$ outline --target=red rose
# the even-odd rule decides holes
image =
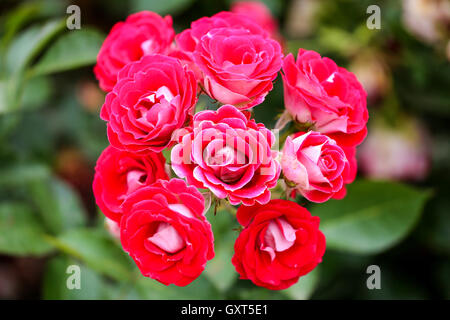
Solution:
[[[219,198],[228,198],[231,204],[253,205],[255,201],[259,203],[267,203],[270,199],[270,189],[275,187],[280,173],[280,166],[276,159],[276,152],[270,150],[276,138],[263,124],[258,124],[248,118],[240,111],[230,104],[221,107],[216,111],[201,111],[194,116],[193,127],[180,138],[180,143],[172,149],[171,158],[172,168],[179,177],[186,178],[189,184],[202,188],[207,188]]]
[[[120,22],[114,25],[104,42],[99,52],[97,59],[97,64],[94,68],[94,72],[100,83],[100,87],[107,92],[111,91],[115,84],[118,72],[128,63],[139,60],[142,56],[157,53],[166,54],[174,38],[174,31],[172,27],[172,19],[169,15],[163,18],[154,12],[144,11],[130,15],[125,22]]]
[[[176,36],[176,45],[182,50],[188,53],[192,53],[195,49],[197,44],[201,39],[205,35],[211,30],[219,28],[226,28],[241,29],[249,31],[252,34],[258,34],[264,37],[269,37],[268,33],[256,23],[244,15],[228,12],[220,12],[210,17],[203,17],[191,23],[191,28],[185,30]]]
[[[97,161],[95,177],[93,183],[93,189],[96,202],[99,207],[105,216],[119,223],[122,213],[121,206],[126,196],[139,188],[153,183],[159,179],[169,179],[165,170],[165,159],[161,153],[152,153],[142,156],[119,150],[109,145],[102,153]]]
[[[207,261],[214,257],[213,234],[209,223],[204,216],[204,198],[195,187],[187,186],[183,180],[173,179],[169,181],[160,180],[149,186],[139,189],[128,197],[123,205],[124,215],[120,223],[122,245],[136,263],[143,275],[157,280],[165,285],[174,284],[178,286],[186,286],[198,277],[204,269]]]
[[[325,237],[319,229],[320,218],[312,216],[306,209],[294,202],[283,200],[271,200],[268,204],[249,207],[241,206],[237,212],[237,218],[240,224],[245,227],[237,239],[234,247],[235,251],[232,262],[241,279],[248,279],[257,285],[274,290],[286,289],[297,282],[300,276],[305,275],[314,269],[322,260],[326,244]]]
[[[194,60],[202,71],[204,75],[203,84],[205,90],[209,96],[225,104],[232,104],[241,109],[246,109],[262,103],[268,93],[273,87],[273,83],[281,67],[283,54],[278,42],[250,32],[244,29],[222,28],[217,28],[209,31],[207,35],[201,38],[194,52]]]
[[[366,124],[368,120],[368,113],[366,105],[366,93],[354,74],[341,67],[339,67],[329,58],[322,58],[317,52],[300,49],[296,61],[291,53],[285,57],[283,64],[284,99],[287,111],[293,116],[296,121],[303,123],[309,123],[314,125],[314,130],[327,135],[337,141],[339,145],[347,147],[358,145],[365,137],[367,133]]]
[[[207,94],[213,98],[225,104],[232,104],[242,109],[249,108],[263,102],[266,95],[273,87],[272,82],[276,77],[281,65],[282,54],[280,45],[274,40],[270,40],[268,32],[252,21],[248,16],[229,12],[221,12],[213,16],[202,18],[192,23],[190,28],[176,36],[177,50],[184,54],[175,53],[191,66],[195,64],[196,73]]]
[[[107,96],[100,115],[103,120],[108,121],[107,130],[110,143],[117,148],[137,153],[158,152],[167,147],[171,141],[172,133],[177,129],[182,127],[192,113],[196,100],[196,82],[193,72],[183,67],[178,59],[157,54],[146,56],[139,61],[130,63],[119,72],[117,83],[114,88]]]
[[[194,61],[193,54],[197,44],[203,36],[207,34],[210,30],[218,28],[235,28],[247,30],[253,34],[261,34],[264,38],[268,36],[267,32],[258,25],[243,15],[241,15],[229,12],[221,12],[209,17],[203,17],[191,23],[191,28],[185,30],[177,35],[175,39],[176,42],[169,54],[182,60],[182,62],[190,67],[194,72],[198,81],[201,83],[203,80],[203,74]]]

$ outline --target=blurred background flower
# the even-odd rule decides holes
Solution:
[[[379,123],[375,123],[370,127],[369,134],[365,141],[359,149],[359,162],[361,170],[367,177],[374,179],[403,180],[413,180],[420,181],[426,178],[430,168],[430,156],[431,158],[430,140],[428,134],[423,127],[417,121],[404,119],[401,125],[391,129],[387,126]]]
[[[448,40],[450,21],[450,3],[445,0],[402,0],[403,9],[403,13],[402,17],[406,28],[416,36],[428,43],[435,43],[440,40]]]

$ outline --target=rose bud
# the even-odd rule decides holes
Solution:
[[[121,206],[127,196],[136,190],[152,183],[159,179],[167,179],[169,178],[165,170],[165,159],[161,153],[152,153],[142,156],[124,151],[119,150],[109,145],[102,153],[98,159],[95,169],[95,175],[93,183],[93,189],[96,202],[103,214],[110,219],[118,223],[123,213]]]
[[[244,228],[237,239],[234,247],[235,253],[231,261],[242,279],[250,279],[254,284],[273,290],[280,290],[285,289],[296,283],[300,277],[305,275],[311,271],[322,261],[322,257],[325,251],[326,240],[319,228],[320,218],[311,216],[307,209],[292,201],[277,199],[263,205],[256,205],[251,207],[241,206],[237,211],[237,220]]]
[[[367,133],[366,124],[368,120],[368,113],[366,105],[366,93],[354,74],[341,67],[339,67],[329,58],[322,58],[317,52],[299,49],[296,62],[292,54],[285,57],[283,64],[283,70],[284,96],[286,109],[296,121],[330,137],[337,141],[339,145],[349,147],[355,146],[362,142]]]
[[[213,194],[219,198],[226,198],[234,205],[241,203],[245,205],[252,205],[256,202],[261,203],[267,203],[270,199],[270,188],[275,188],[280,172],[280,166],[276,159],[276,152],[270,149],[276,140],[273,133],[266,129],[263,124],[257,124],[232,105],[224,105],[216,111],[201,111],[194,116],[192,128],[179,136],[179,144],[175,145],[171,153],[172,168],[179,177],[187,179],[188,183],[198,187],[210,189]]]
[[[123,248],[133,259],[143,275],[154,279],[166,285],[173,284],[180,286],[186,286],[198,277],[204,269],[207,261],[214,257],[213,234],[209,223],[204,216],[204,199],[199,191],[195,187],[186,185],[185,181],[178,179],[173,179],[169,181],[160,180],[153,184],[140,189],[129,196],[123,205],[124,216],[121,221],[121,240]]]
[[[346,152],[330,138],[317,132],[310,131],[306,133],[300,133],[292,137],[288,137],[283,148],[281,158],[281,164],[285,180],[288,184],[294,188],[294,193],[299,192],[307,199],[314,202],[325,202],[331,198],[340,199],[344,197],[346,193],[345,184],[352,182],[356,176],[355,148],[348,148],[346,151],[351,159],[351,163],[347,158]]]
[[[130,63],[119,72],[117,84],[111,92],[107,95],[100,115],[102,119],[108,122],[107,126],[108,138],[111,144],[117,148],[137,153],[159,152],[170,145],[173,132],[177,129],[182,127],[192,114],[196,101],[196,82],[193,72],[182,66],[181,62],[176,58],[160,55],[151,55],[143,57],[140,61]]]
[[[172,27],[172,19],[169,15],[163,18],[153,12],[143,11],[130,15],[125,22],[120,22],[114,25],[104,42],[99,52],[97,59],[97,63],[94,68],[94,72],[100,83],[100,87],[107,92],[111,91],[116,83],[118,73],[124,66],[133,61],[137,61],[145,55],[157,53],[166,54],[174,38],[175,33]]]

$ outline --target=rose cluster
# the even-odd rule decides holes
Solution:
[[[100,116],[107,124],[107,134],[110,144],[97,160],[93,189],[97,204],[106,217],[110,229],[119,238],[123,248],[132,258],[143,275],[157,280],[164,284],[188,285],[202,273],[208,260],[214,259],[214,235],[205,214],[208,209],[208,198],[226,201],[232,206],[238,206],[236,217],[242,228],[234,246],[235,252],[231,262],[242,279],[249,279],[256,285],[275,290],[288,288],[319,264],[325,251],[325,237],[319,229],[319,219],[292,199],[300,194],[310,201],[323,202],[331,198],[340,199],[345,196],[345,185],[353,181],[356,174],[355,147],[365,138],[367,117],[366,94],[354,75],[316,52],[300,49],[296,60],[291,54],[284,56],[282,39],[275,21],[266,7],[258,3],[238,3],[232,10],[194,21],[189,29],[175,35],[170,16],[162,17],[152,12],[135,13],[113,27],[100,50],[94,71],[102,89],[107,92]],[[284,87],[286,112],[281,118],[293,122],[281,152],[277,149],[277,134],[254,120],[252,113],[264,100],[281,70]],[[219,106],[196,111],[199,95],[208,95]],[[273,199],[275,187],[283,189],[287,199]]]

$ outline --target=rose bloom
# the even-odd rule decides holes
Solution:
[[[180,134],[179,143],[172,148],[171,158],[172,168],[179,177],[186,178],[189,184],[202,188],[207,188],[219,198],[227,198],[234,205],[241,203],[245,205],[252,205],[256,202],[261,203],[267,203],[270,199],[270,193],[269,189],[275,187],[280,173],[280,164],[275,160],[276,152],[271,150],[276,137],[262,124],[258,124],[253,120],[249,118],[232,105],[224,105],[216,111],[201,111],[194,116],[193,127],[184,134]]]
[[[203,17],[191,23],[191,28],[185,30],[177,35],[175,39],[175,44],[171,49],[169,55],[179,58],[182,62],[190,67],[194,72],[198,81],[203,82],[203,74],[194,61],[193,53],[199,40],[210,31],[217,28],[228,28],[249,30],[248,31],[253,34],[259,34],[264,37],[269,37],[268,33],[256,23],[247,17],[243,15],[223,11],[216,14],[211,17]]]
[[[173,284],[180,286],[186,286],[198,277],[204,269],[207,261],[214,257],[213,234],[209,223],[204,216],[204,199],[200,193],[195,187],[189,186],[181,179],[173,179],[169,181],[160,180],[149,186],[139,189],[128,197],[123,205],[124,215],[120,224],[121,233],[120,237],[123,248],[134,260],[143,275],[154,279],[166,285]]]
[[[285,289],[296,283],[300,277],[312,271],[322,260],[326,244],[325,237],[319,229],[320,217],[312,217],[308,210],[292,201],[277,199],[263,205],[257,205],[250,207],[241,206],[237,211],[237,220],[244,228],[237,239],[234,247],[235,251],[232,262],[241,279],[250,279],[254,284],[273,290]]]
[[[211,17],[203,17],[191,23],[191,28],[185,30],[175,37],[177,47],[188,54],[193,52],[195,49],[197,44],[201,39],[205,35],[211,30],[219,28],[226,28],[241,29],[249,31],[252,34],[258,34],[264,37],[268,37],[270,35],[262,27],[244,15],[224,11],[216,14]]]
[[[184,67],[178,59],[157,54],[143,57],[140,61],[130,63],[119,72],[118,81],[113,90],[107,95],[100,115],[102,119],[108,122],[107,127],[108,137],[111,144],[120,149],[138,153],[159,152],[170,145],[172,134],[175,130],[184,126],[185,122],[189,120],[197,100],[196,95],[196,82],[193,72]]]
[[[155,53],[159,53],[166,54],[174,38],[174,31],[172,27],[172,19],[169,15],[163,18],[153,12],[143,11],[130,15],[125,22],[120,22],[114,25],[104,42],[99,52],[97,59],[97,63],[94,68],[94,72],[100,83],[100,87],[107,92],[111,91],[115,84],[118,72],[128,63],[139,60],[142,56]]]
[[[353,147],[346,150],[352,160],[351,164],[347,158],[346,152],[330,138],[317,132],[309,131],[310,132],[298,134],[292,138],[288,137],[283,148],[281,159],[281,164],[285,180],[307,199],[314,202],[325,202],[331,198],[340,199],[344,197],[346,193],[345,184],[353,181],[356,174],[356,165]]]
[[[232,104],[242,109],[246,109],[261,103],[267,94],[273,87],[272,82],[276,77],[278,71],[281,67],[282,54],[280,45],[274,40],[270,40],[268,32],[245,15],[228,12],[221,12],[211,17],[205,17],[193,22],[190,28],[176,36],[177,50],[183,53],[174,53],[179,57],[199,71],[198,79],[202,84],[206,93],[215,99],[225,104]]]
[[[232,4],[231,8],[231,12],[247,16],[252,21],[256,22],[262,28],[267,31],[270,36],[275,40],[277,40],[281,43],[282,41],[277,22],[272,15],[268,7],[264,3],[257,1],[237,1]]]
[[[204,74],[203,85],[206,92],[210,97],[226,104],[232,104],[241,109],[248,109],[263,102],[267,94],[273,87],[273,83],[281,66],[283,56],[280,45],[277,41],[266,38],[260,35],[252,34],[249,30],[226,28],[218,28],[209,31],[207,35],[201,38],[194,52],[194,60]]]
[[[283,60],[283,73],[284,93],[286,109],[297,122],[313,125],[313,130],[326,134],[343,146],[355,146],[362,142],[367,133],[366,124],[368,120],[368,113],[366,105],[366,93],[354,74],[341,67],[339,67],[329,58],[322,58],[317,52],[300,49],[296,61],[291,53]]]
[[[165,169],[165,159],[161,153],[150,153],[144,156],[117,149],[109,145],[102,153],[98,159],[95,169],[95,175],[93,183],[93,190],[97,205],[106,217],[118,223],[122,215],[122,210],[121,206],[124,200],[129,194],[142,187],[153,183],[159,179],[169,179]]]

